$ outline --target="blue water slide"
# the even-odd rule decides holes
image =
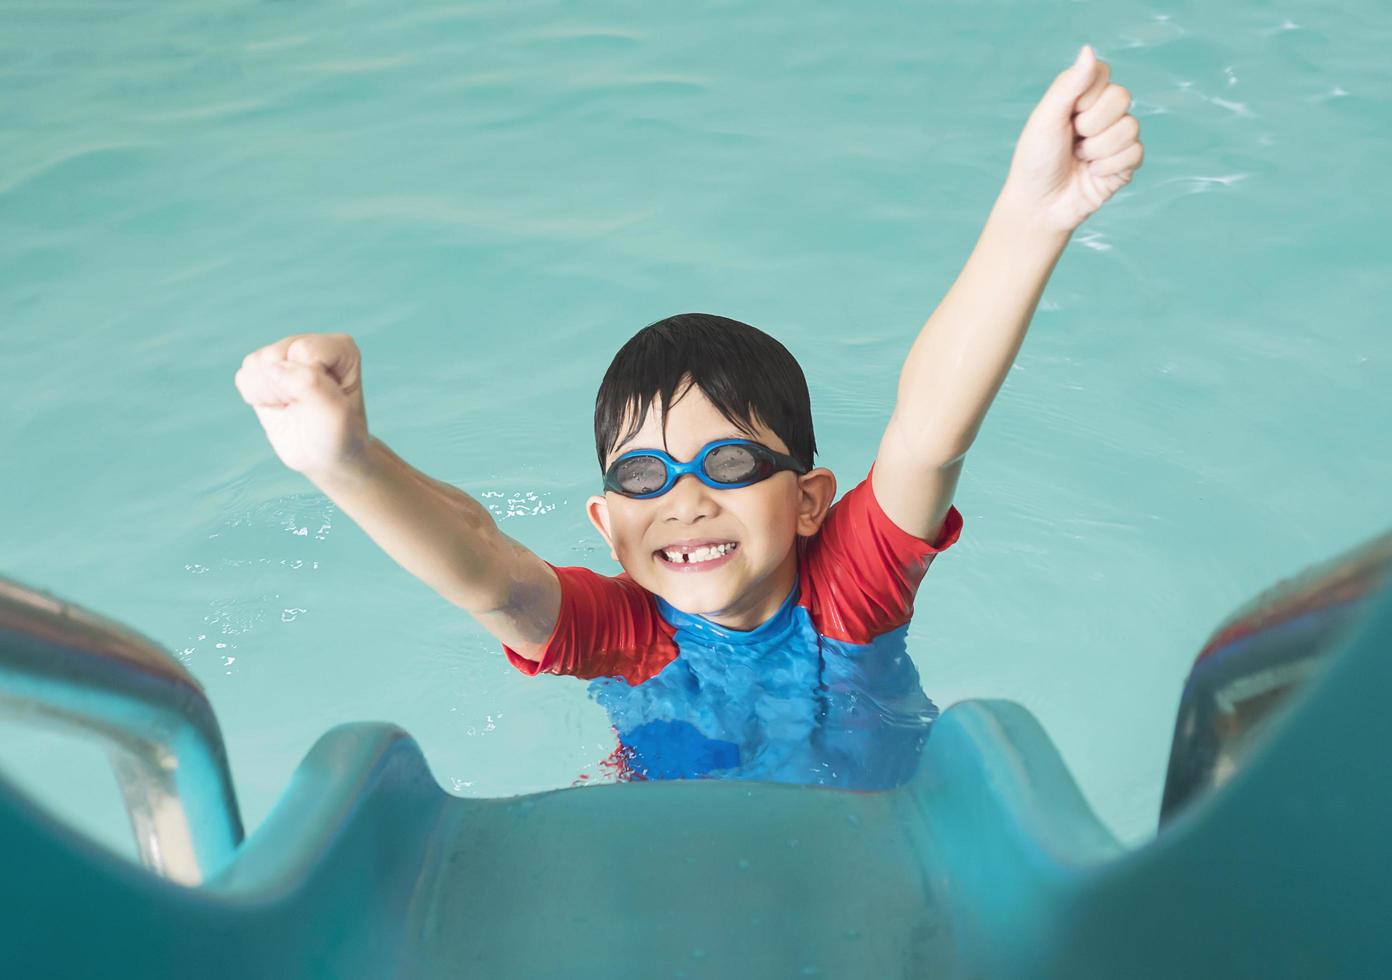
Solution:
[[[1181,704],[1159,834],[1137,849],[1120,847],[1089,809],[1048,737],[1027,711],[1011,702],[969,700],[942,713],[910,782],[881,792],[704,780],[603,785],[503,799],[457,799],[441,791],[409,735],[389,725],[336,727],[315,744],[266,820],[244,841],[217,728],[195,682],[133,633],[12,582],[0,589],[0,705],[81,726],[110,738],[143,863],[120,858],[49,815],[13,784],[0,782],[0,976],[27,977],[934,978],[1365,977],[1385,975],[1391,962],[1392,780],[1385,756],[1392,743],[1392,534],[1268,590],[1221,626],[1196,663]]]

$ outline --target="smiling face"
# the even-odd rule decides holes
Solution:
[[[797,576],[796,538],[811,535],[820,527],[836,491],[832,472],[819,467],[801,476],[786,470],[747,487],[726,490],[709,487],[692,474],[683,475],[665,495],[639,501],[611,492],[588,499],[586,512],[608,544],[612,554],[634,581],[684,612],[698,614],[730,629],[751,630],[770,618],[791,590]],[[621,454],[634,449],[664,449],[678,461],[692,460],[707,443],[726,438],[749,439],[783,454],[790,451],[783,441],[756,418],[751,433],[742,432],[726,419],[700,389],[688,383],[676,394],[664,423],[658,403],[650,406],[642,426],[631,439],[608,452],[605,467]]]

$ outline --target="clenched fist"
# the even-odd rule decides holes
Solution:
[[[1011,195],[1052,230],[1070,233],[1128,183],[1145,158],[1138,120],[1129,112],[1134,98],[1129,90],[1111,81],[1111,65],[1097,58],[1090,45],[1083,46],[1074,64],[1060,73],[1031,114],[1017,142],[1006,183]]]
[[[252,406],[275,452],[286,466],[312,478],[334,474],[360,458],[369,440],[362,392],[360,351],[347,334],[302,334],[287,337],[247,355],[235,376],[235,385],[245,401]]]

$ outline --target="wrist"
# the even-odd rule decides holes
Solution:
[[[1007,180],[992,208],[989,222],[1007,229],[1013,235],[1045,247],[1063,248],[1071,237],[1073,228],[1060,228],[1036,202],[1019,191]]]
[[[366,432],[363,438],[350,446],[346,452],[331,464],[320,468],[304,471],[303,475],[331,497],[336,490],[354,487],[370,481],[380,472],[385,458],[386,446]]]

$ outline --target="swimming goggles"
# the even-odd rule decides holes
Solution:
[[[748,440],[724,439],[707,443],[690,462],[679,463],[664,451],[653,449],[632,450],[618,457],[604,474],[604,489],[635,499],[646,499],[666,494],[685,473],[695,475],[703,484],[716,489],[730,489],[744,487],[763,481],[778,472],[789,470],[799,474],[808,473],[808,468],[795,459]]]

